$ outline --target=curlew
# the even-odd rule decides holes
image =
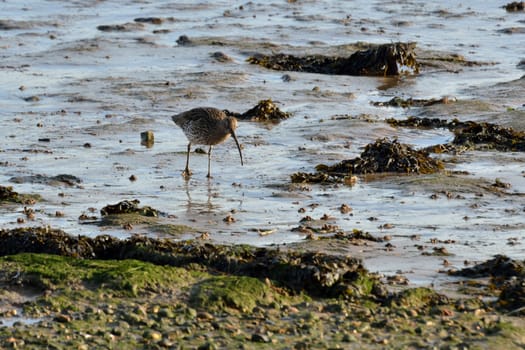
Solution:
[[[172,120],[182,129],[189,142],[187,148],[187,155],[186,166],[183,174],[187,179],[191,174],[189,167],[190,148],[192,144],[209,145],[208,158],[208,172],[207,177],[211,178],[210,164],[211,160],[212,147],[225,141],[232,135],[240,154],[241,165],[243,165],[243,161],[241,149],[235,133],[237,126],[237,118],[228,116],[222,111],[218,109],[209,107],[203,107],[201,108],[195,108],[185,112],[172,116]]]

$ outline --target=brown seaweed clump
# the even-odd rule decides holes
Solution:
[[[267,100],[262,100],[255,106],[242,114],[228,111],[229,110],[224,110],[225,113],[230,116],[233,116],[240,120],[247,120],[261,122],[268,122],[277,123],[282,120],[289,118],[291,114],[286,112],[281,111],[274,103],[271,99],[265,99]]]
[[[400,43],[398,42],[373,46],[367,50],[358,51],[347,57],[333,57],[318,55],[312,55],[300,57],[286,54],[278,54],[269,56],[265,55],[258,55],[250,57],[247,61],[253,64],[257,64],[270,69],[282,71],[294,71],[338,75],[347,75],[386,76],[399,75],[403,73],[410,72],[417,74],[419,71],[419,67],[414,50],[417,43]]]
[[[312,183],[327,182],[339,182],[350,175],[355,174],[392,173],[417,174],[429,174],[441,171],[444,167],[442,162],[429,157],[427,152],[423,151],[415,150],[407,144],[403,144],[394,139],[382,138],[366,146],[360,157],[343,161],[331,166],[321,164],[316,167],[317,173],[313,174],[297,173],[292,175],[292,182],[308,182]]]
[[[183,266],[190,264],[198,264],[211,271],[270,279],[296,292],[305,291],[324,297],[345,294],[353,282],[367,273],[360,259],[347,256],[339,256],[313,252],[286,252],[275,249],[217,245],[195,241],[174,242],[170,240],[149,238],[136,235],[124,240],[105,235],[92,238],[84,236],[71,236],[63,231],[46,227],[30,227],[8,230],[4,229],[0,230],[0,256],[9,255],[25,252],[54,254],[89,259],[135,259],[160,265]]]
[[[155,209],[148,206],[140,207],[139,206],[140,201],[136,199],[134,200],[125,200],[113,205],[108,205],[102,208],[100,212],[102,216],[114,215],[125,214],[138,214],[143,216],[158,217],[159,211]]]
[[[520,132],[516,131],[511,128],[489,123],[477,123],[471,121],[463,123],[455,128],[454,131],[455,136],[453,143],[457,145],[464,145],[470,148],[483,148],[494,149],[502,151],[518,151],[525,152],[525,132]]]
[[[524,11],[525,9],[525,2],[523,1],[520,2],[514,1],[503,6],[507,12],[513,12]]]
[[[447,128],[454,132],[455,136],[452,142],[452,146],[463,146],[469,149],[492,149],[502,151],[516,151],[525,152],[525,132],[521,131],[517,131],[509,127],[504,127],[493,123],[468,121],[462,122],[456,119],[449,121],[437,118],[428,118],[410,117],[404,120],[387,119],[386,122],[393,126],[428,128]],[[454,147],[447,147],[445,144],[443,149],[454,149]]]

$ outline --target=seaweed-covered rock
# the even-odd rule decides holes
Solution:
[[[504,283],[497,301],[499,307],[509,311],[516,312],[522,315],[525,315],[525,277],[519,277],[511,280]]]
[[[456,119],[449,121],[437,118],[428,118],[410,117],[404,120],[388,119],[385,121],[393,126],[429,128],[447,128],[454,132],[455,137],[452,142],[452,146],[460,146],[472,149],[493,149],[501,151],[518,151],[525,152],[525,132],[521,131],[517,131],[509,127],[504,127],[493,123],[468,121],[462,122]],[[449,148],[454,150],[454,147]]]
[[[427,152],[415,150],[408,145],[400,143],[396,140],[391,140],[384,138],[376,141],[366,146],[360,157],[343,161],[331,166],[321,164],[316,167],[317,173],[313,174],[297,173],[292,175],[292,182],[330,182],[342,180],[352,174],[390,173],[421,174],[429,174],[437,172],[444,168],[443,163],[428,156]]]
[[[136,199],[134,200],[125,200],[113,205],[108,205],[102,208],[100,212],[102,216],[114,215],[125,214],[140,214],[138,215],[157,217],[159,214],[158,210],[155,209],[148,206],[140,207],[137,205],[141,202]]]
[[[295,71],[326,74],[341,75],[357,75],[378,76],[399,75],[405,72],[419,73],[419,68],[414,50],[416,45],[415,43],[391,43],[373,46],[367,50],[358,51],[347,57],[332,57],[317,55],[298,57],[292,55],[282,54],[278,54],[270,56],[262,55],[251,56],[248,61],[253,64],[257,64],[270,69],[284,71]]]
[[[480,146],[492,149],[507,151],[518,151],[525,152],[525,132],[519,132],[509,128],[490,123],[465,122],[455,128],[454,131],[455,136],[453,143],[457,145],[464,145],[479,148]]]
[[[262,100],[255,106],[242,114],[224,110],[225,113],[230,116],[233,116],[240,120],[248,120],[262,122],[272,122],[276,123],[282,120],[290,117],[290,113],[284,112],[282,111],[275,105],[271,99],[265,99],[267,100]]]
[[[268,278],[294,291],[306,291],[313,294],[326,297],[330,296],[345,295],[355,281],[367,273],[360,259],[312,252],[284,252],[275,249],[216,245],[194,241],[184,242],[175,242],[168,240],[135,236],[122,240],[106,235],[93,238],[82,236],[72,236],[60,230],[46,228],[31,227],[9,230],[0,230],[0,256],[26,252],[55,254],[83,258],[110,259],[135,259],[163,265],[180,266],[191,264],[197,264],[214,271],[220,271],[228,273],[261,278]]]

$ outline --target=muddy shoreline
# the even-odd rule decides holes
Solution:
[[[0,28],[3,84],[0,93],[3,123],[0,133],[0,234],[2,238],[1,343],[14,348],[69,347],[177,348],[182,342],[196,348],[317,348],[508,348],[523,346],[523,234],[525,90],[522,3],[477,2],[407,3],[342,2],[256,1],[234,6],[225,3],[117,2],[110,0],[96,3],[0,2]],[[214,179],[205,178],[207,154],[199,145],[192,150],[192,179],[182,178],[187,140],[169,116],[200,106],[213,106],[239,118],[238,136],[246,163],[240,167],[234,146],[229,140],[214,149]]]

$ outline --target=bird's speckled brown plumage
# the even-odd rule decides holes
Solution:
[[[241,149],[234,131],[237,127],[237,122],[236,118],[227,116],[224,112],[218,109],[210,107],[200,107],[172,116],[172,120],[182,129],[188,140],[187,159],[186,166],[183,175],[187,177],[191,175],[189,168],[189,156],[191,144],[196,144],[209,145],[208,158],[208,177],[211,177],[210,168],[212,147],[223,142],[232,135],[238,148],[242,166],[243,162]]]

